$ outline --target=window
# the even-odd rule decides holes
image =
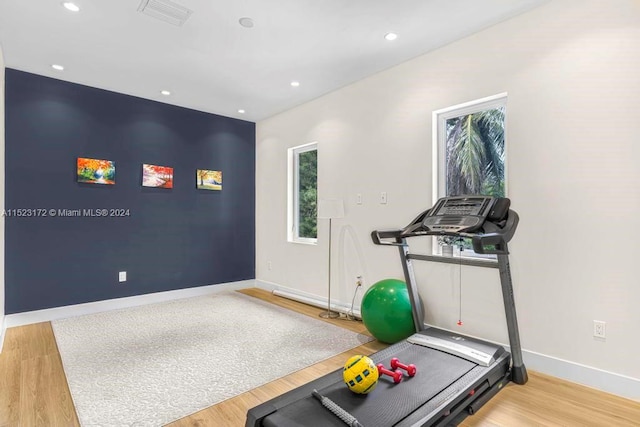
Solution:
[[[506,196],[505,159],[505,137],[506,93],[433,112],[434,132],[434,204],[440,197],[476,194],[502,197]],[[471,250],[470,239],[465,239],[463,256],[479,256]],[[448,243],[445,238],[437,238],[438,246],[442,246]]]
[[[312,143],[288,149],[289,165],[289,203],[288,240],[293,242],[306,243],[317,243],[317,143]]]

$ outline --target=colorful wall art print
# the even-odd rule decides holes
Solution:
[[[173,188],[173,167],[159,166],[147,164],[143,164],[142,167],[143,172],[142,179],[142,186],[146,187],[169,188]]]
[[[77,158],[77,182],[97,184],[106,184],[111,185],[115,184],[115,163],[114,161],[85,158]]]
[[[222,171],[204,170],[197,169],[197,189],[214,190],[222,190]]]

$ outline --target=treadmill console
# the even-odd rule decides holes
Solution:
[[[497,199],[487,196],[461,196],[457,197],[447,197],[439,199],[435,206],[427,213],[422,222],[422,228],[429,231],[447,233],[473,232],[482,226],[491,212]]]
[[[432,208],[424,211],[419,215],[407,226],[399,230],[374,230],[371,235],[374,244],[381,245],[406,245],[403,239],[419,236],[442,236],[446,235],[471,238],[474,252],[481,254],[508,254],[506,243],[510,241],[514,234],[519,220],[517,214],[510,209],[510,199],[478,195],[461,196],[445,197],[438,200]]]

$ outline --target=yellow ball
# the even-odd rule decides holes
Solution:
[[[372,360],[369,357],[361,355],[357,355],[348,359],[344,366],[343,373],[343,379],[348,388],[355,393],[360,394],[366,394],[372,391],[377,384],[378,378],[378,371],[376,366]]]

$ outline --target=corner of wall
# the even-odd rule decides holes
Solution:
[[[4,212],[5,206],[5,161],[4,157],[5,149],[5,92],[5,68],[2,47],[0,44],[0,210]],[[0,215],[0,353],[2,350],[6,328],[5,315],[5,294],[4,271],[4,230],[5,224],[4,215]]]
[[[3,314],[0,319],[0,353],[2,353],[4,341],[6,330],[6,324],[5,317]]]

